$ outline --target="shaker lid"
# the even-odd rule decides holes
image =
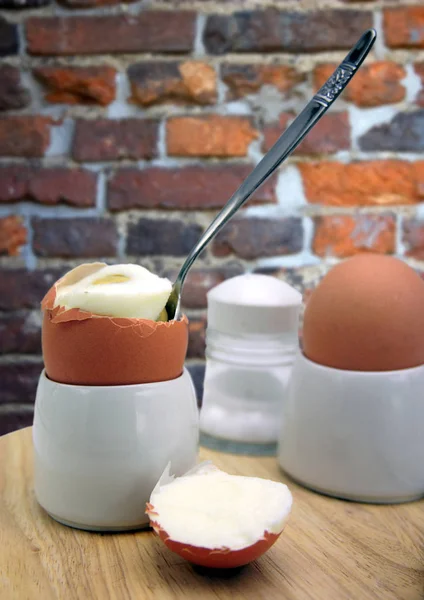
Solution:
[[[210,290],[207,295],[208,301],[208,327],[230,334],[246,334],[250,333],[259,334],[294,333],[297,337],[299,313],[302,300],[302,295],[287,283],[271,276],[259,274],[245,274],[228,279]]]

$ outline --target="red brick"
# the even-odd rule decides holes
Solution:
[[[51,0],[0,0],[0,9],[9,9],[20,10],[24,9],[37,8],[51,4]]]
[[[10,363],[11,362],[0,363],[0,380],[2,384],[0,388],[0,404],[5,404],[14,403],[18,404],[25,403],[25,404],[34,403],[39,376],[43,368],[43,364],[41,360],[31,361],[27,359],[22,361]]]
[[[244,117],[230,116],[208,115],[208,116],[174,117],[167,120],[167,140],[168,154],[176,156],[195,156],[214,157],[245,156],[251,142],[258,137],[258,133],[254,128],[250,119]]]
[[[416,100],[416,102],[419,106],[424,107],[424,62],[419,62],[421,63],[415,63],[414,67],[415,69],[415,73],[420,77],[421,81],[421,89],[418,93]]]
[[[345,258],[363,252],[369,252],[387,254],[393,253],[395,249],[395,218],[390,215],[361,215],[356,217],[342,215],[338,216],[326,216],[315,218],[315,232],[313,242],[313,251],[320,257],[332,257]]]
[[[275,87],[284,94],[291,92],[305,77],[295,69],[286,65],[268,64],[263,65],[255,64],[244,64],[224,63],[221,68],[221,72],[224,83],[228,86],[227,99],[236,99],[258,92],[263,85],[271,85]]]
[[[229,278],[243,273],[243,268],[241,265],[234,264],[223,267],[215,268],[214,267],[199,269],[194,269],[190,270],[183,288],[182,301],[184,308],[191,309],[202,309],[207,307],[207,294],[211,289]],[[178,272],[174,272],[168,275],[172,281],[176,278]]]
[[[185,223],[179,220],[141,218],[136,222],[130,223],[128,228],[126,252],[130,255],[143,256],[148,256],[152,255],[161,256],[187,256],[190,251],[197,242],[202,234],[203,230],[200,225],[193,223]]]
[[[424,260],[424,220],[411,218],[404,221],[403,224],[402,240],[405,246],[405,255],[420,260]]]
[[[264,135],[262,145],[262,151],[265,152],[269,150],[275,143],[288,126],[293,120],[295,118],[295,114],[291,112],[284,112],[279,115],[277,122],[268,123],[264,126],[263,133]]]
[[[326,272],[332,267],[321,261],[319,264],[313,267],[307,265],[302,267],[282,267],[270,266],[255,268],[253,272],[275,277],[284,281],[293,287],[303,295],[303,302],[306,302],[313,290],[319,283]]]
[[[55,66],[51,67],[39,67],[33,70],[35,77],[47,87],[46,100],[52,103],[83,104],[98,104],[104,106],[108,105],[115,99],[116,89],[115,79],[116,77],[116,69],[108,66],[82,67],[74,67]]]
[[[29,105],[31,98],[28,90],[21,85],[20,72],[18,68],[7,64],[0,65],[0,111],[24,108]]]
[[[6,268],[0,268],[0,290],[7,290],[7,294],[0,294],[0,310],[14,310],[30,308],[39,308],[41,301],[45,294],[55,281],[69,269],[64,268],[48,269],[29,271],[23,268],[14,269]]]
[[[206,323],[205,319],[190,319],[189,326],[189,340],[187,352],[187,358],[196,358],[205,359],[205,345],[206,347],[205,334]]]
[[[201,61],[156,61],[138,63],[130,66],[128,70],[132,93],[131,102],[144,106],[164,103],[206,105],[215,103],[217,96],[217,85],[215,68]]]
[[[26,244],[27,238],[27,232],[21,217],[12,215],[6,217],[0,218],[0,255],[5,255],[14,256],[18,255],[22,246]]]
[[[296,150],[295,154],[299,155],[306,154],[310,155],[323,154],[331,154],[342,150],[346,150],[350,148],[350,128],[348,112],[330,112],[325,115],[308,134]],[[284,113],[280,115],[279,124],[270,124],[264,127],[264,133],[263,152],[268,151],[277,140],[294,118],[293,113]]]
[[[148,119],[141,119],[129,118],[120,120],[98,119],[94,120],[77,120],[72,148],[72,155],[75,160],[80,162],[87,161],[103,161],[123,159],[149,159],[155,157],[157,153],[158,122]]]
[[[387,206],[419,203],[424,197],[424,170],[410,162],[397,160],[374,161],[343,164],[335,162],[303,163],[298,165],[302,175],[306,197],[310,203],[337,206]]]
[[[7,410],[1,412],[0,417],[0,436],[2,436],[20,429],[32,426],[33,422],[33,414],[34,410],[32,405],[22,405],[3,407],[7,409]]]
[[[167,168],[155,167],[143,169],[124,169],[117,171],[110,181],[108,189],[108,205],[111,211],[127,210],[134,208],[153,208],[191,210],[202,209],[213,209],[222,208],[254,167],[247,165],[214,165],[208,166],[196,165],[177,168]],[[254,195],[249,202],[262,203],[271,203],[276,202],[274,178],[270,178]]]
[[[70,8],[95,8],[104,6],[108,6],[125,4],[133,2],[137,0],[57,0],[62,4]]]
[[[19,46],[17,25],[10,23],[4,18],[0,15],[0,56],[15,55],[18,53]]]
[[[34,55],[74,55],[154,52],[175,53],[186,53],[191,51],[194,39],[195,13],[188,11],[144,11],[139,15],[77,16],[35,17],[28,18],[26,28],[28,52]]]
[[[358,143],[360,149],[367,151],[376,151],[409,152],[419,153],[424,151],[424,109],[404,112],[397,112],[390,122],[374,126],[359,138]]]
[[[350,149],[351,139],[351,130],[349,120],[348,112],[332,112],[325,115],[308,134],[296,150],[296,154],[331,154],[343,150]]]
[[[111,257],[116,256],[118,239],[116,227],[113,221],[107,219],[82,217],[84,218],[58,218],[46,219],[32,218],[33,234],[33,248],[36,255],[43,257],[78,258]]]
[[[97,175],[87,170],[59,167],[49,168],[31,167],[24,165],[9,165],[0,167],[0,204],[23,201],[30,201],[47,205],[67,204],[72,206],[83,207],[95,206],[96,200]]]
[[[417,5],[415,6],[407,6],[386,8],[383,12],[383,18],[385,41],[387,45],[392,48],[424,48],[424,5]]]
[[[0,117],[0,156],[10,156],[34,158],[43,156],[50,142],[50,130],[51,118],[42,116],[7,116]]]
[[[416,184],[418,197],[422,200],[424,197],[424,160],[420,160],[412,164],[412,176]]]
[[[265,257],[287,255],[297,253],[302,249],[303,241],[303,232],[301,218],[290,217],[281,219],[249,218],[240,218],[230,221],[217,236],[213,243],[213,252],[215,256],[223,257],[232,254],[244,259],[249,260]]]
[[[348,49],[353,45],[364,31],[372,26],[372,13],[368,11],[337,9],[325,9],[315,12],[292,12],[269,9],[237,12],[230,15],[211,15],[207,20],[204,35],[204,41],[207,51],[212,54],[223,54],[229,52],[291,52],[295,53],[342,49]]]
[[[0,315],[0,354],[14,353],[17,354],[41,354],[41,320],[39,312],[27,311],[18,313],[9,313]]]
[[[401,82],[406,74],[404,67],[393,62],[386,61],[382,61],[362,66],[352,79],[343,93],[343,99],[362,107],[371,107],[400,102],[405,98],[406,89]],[[333,72],[338,64],[335,63],[319,64],[314,70],[313,77],[315,90],[317,90],[323,85]]]

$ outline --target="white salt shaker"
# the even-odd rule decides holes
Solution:
[[[302,295],[286,283],[273,277],[257,274],[246,274],[228,279],[211,290],[208,295],[207,359],[202,407],[200,415],[201,444],[226,451],[250,454],[275,454],[280,427],[281,414],[285,400],[293,362],[298,346],[298,334],[299,314],[302,301]]]

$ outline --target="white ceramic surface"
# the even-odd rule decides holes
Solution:
[[[42,507],[56,520],[79,528],[93,530],[120,530],[140,528],[148,523],[145,506],[156,483],[170,460],[172,474],[181,475],[196,464],[198,447],[198,412],[195,392],[190,375],[187,370],[176,380],[155,383],[124,386],[74,386],[56,383],[48,379],[43,372],[40,378],[36,398],[33,433],[35,464],[35,494]]]
[[[361,372],[337,370],[313,363],[299,353],[296,359],[283,416],[278,452],[279,465],[291,476],[308,487],[332,495],[353,500],[386,503],[407,501],[424,496],[424,366],[397,371],[383,372]]]

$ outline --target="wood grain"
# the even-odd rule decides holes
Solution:
[[[251,475],[284,481],[289,485],[294,497],[294,507],[291,519],[283,535],[265,556],[243,569],[233,572],[215,574],[196,569],[169,551],[151,531],[123,534],[92,534],[64,527],[51,520],[36,503],[33,492],[32,452],[31,429],[11,434],[0,439],[0,598],[6,600],[48,600],[52,599],[105,600],[219,599],[286,600],[302,599],[327,600],[362,599],[406,600],[424,598],[424,502],[392,506],[374,506],[340,501],[315,494],[300,487],[286,478],[279,470],[275,458],[257,458],[222,454],[202,449],[201,459],[212,459],[217,466],[233,474]]]

